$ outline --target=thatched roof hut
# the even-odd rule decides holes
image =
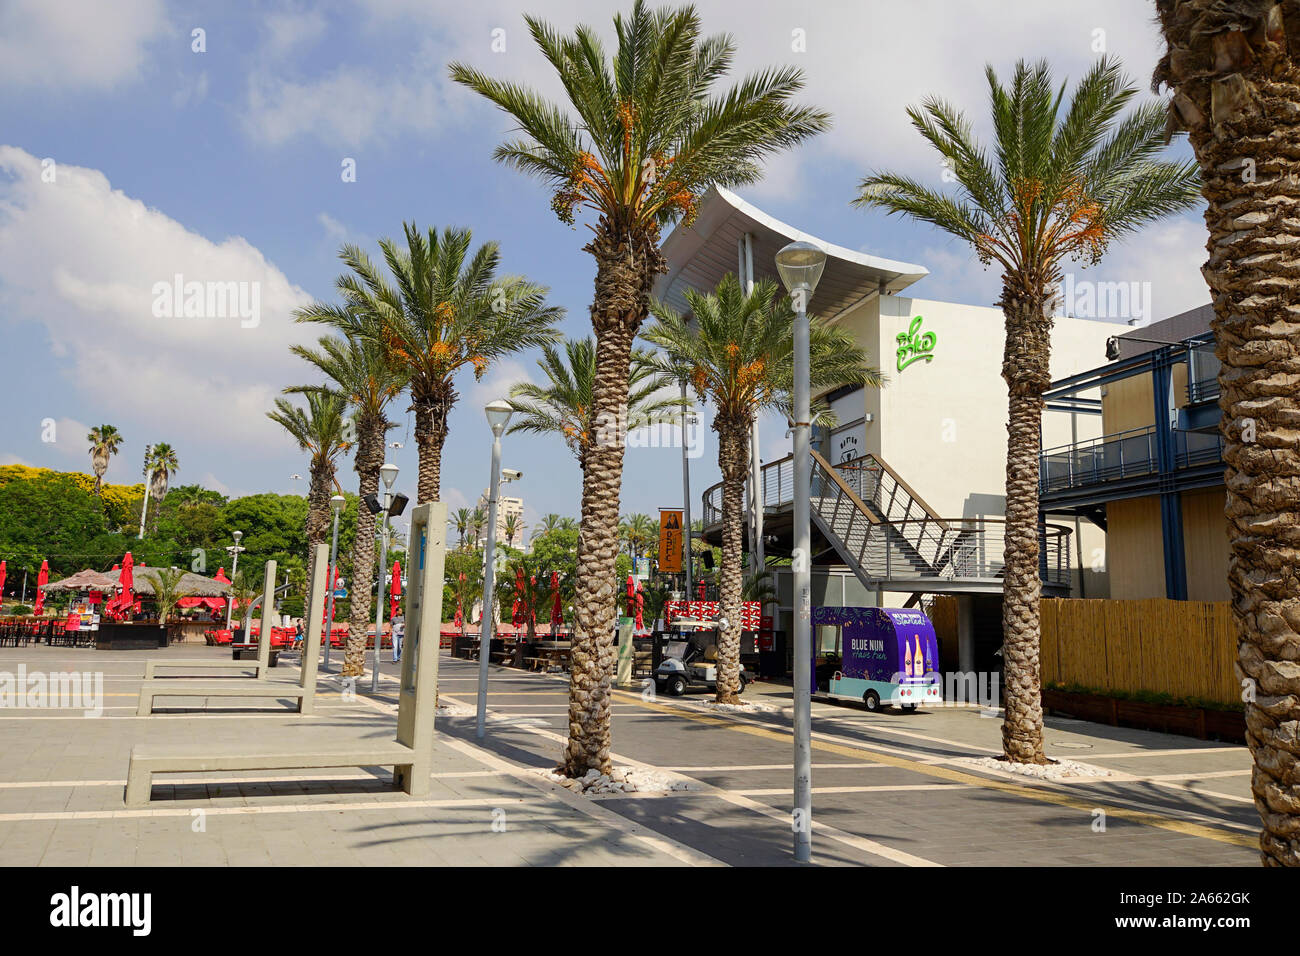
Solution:
[[[108,572],[103,572],[86,569],[58,581],[49,583],[45,587],[45,591],[60,590],[78,591],[85,590],[112,590],[118,586],[118,575]]]
[[[229,585],[192,572],[185,572],[176,589],[178,595],[198,597],[221,597],[229,594]],[[156,577],[159,569],[147,566],[143,568],[135,567],[133,575],[133,592],[138,595],[153,596]]]
[[[119,586],[120,572],[103,572],[86,569],[61,580],[46,585],[46,590],[66,590],[73,591],[90,590],[113,591]],[[186,571],[176,589],[179,595],[201,597],[225,597],[229,592],[229,585],[201,575]],[[140,596],[153,596],[158,568],[137,566],[133,570],[133,593]]]

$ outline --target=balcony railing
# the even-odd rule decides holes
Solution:
[[[1215,353],[1215,346],[1213,341],[1190,348],[1188,352],[1188,395],[1189,403],[1194,404],[1217,401],[1220,394],[1218,376],[1221,364]]]
[[[1040,494],[1096,485],[1128,478],[1157,474],[1159,470],[1155,428],[1148,426],[1043,451],[1040,457]],[[1210,433],[1174,430],[1174,468],[1178,470],[1222,461],[1222,440],[1217,432]]]

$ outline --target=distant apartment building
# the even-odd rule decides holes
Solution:
[[[524,504],[522,498],[501,496],[498,501],[496,537],[496,543],[508,543],[514,547],[522,547],[525,541],[523,516]],[[513,541],[509,540],[506,533],[507,522],[511,515],[515,516],[516,527]],[[489,501],[488,490],[484,489],[480,496],[477,505],[487,514]]]

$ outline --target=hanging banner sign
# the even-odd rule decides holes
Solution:
[[[659,570],[666,573],[680,573],[682,569],[683,549],[683,511],[660,509],[660,533],[658,553]]]

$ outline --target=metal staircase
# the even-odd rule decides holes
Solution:
[[[919,593],[973,591],[996,592],[1001,590],[1005,521],[994,518],[942,518],[886,463],[872,454],[834,465],[813,451],[811,465],[810,501],[813,524],[830,550],[870,589],[909,590]],[[1045,525],[1040,534],[1040,575],[1047,590],[1069,589],[1069,528]],[[793,457],[788,457],[762,468],[762,497],[765,515],[773,519],[790,512],[793,498]],[[704,496],[706,529],[721,523],[721,485],[709,489]]]

